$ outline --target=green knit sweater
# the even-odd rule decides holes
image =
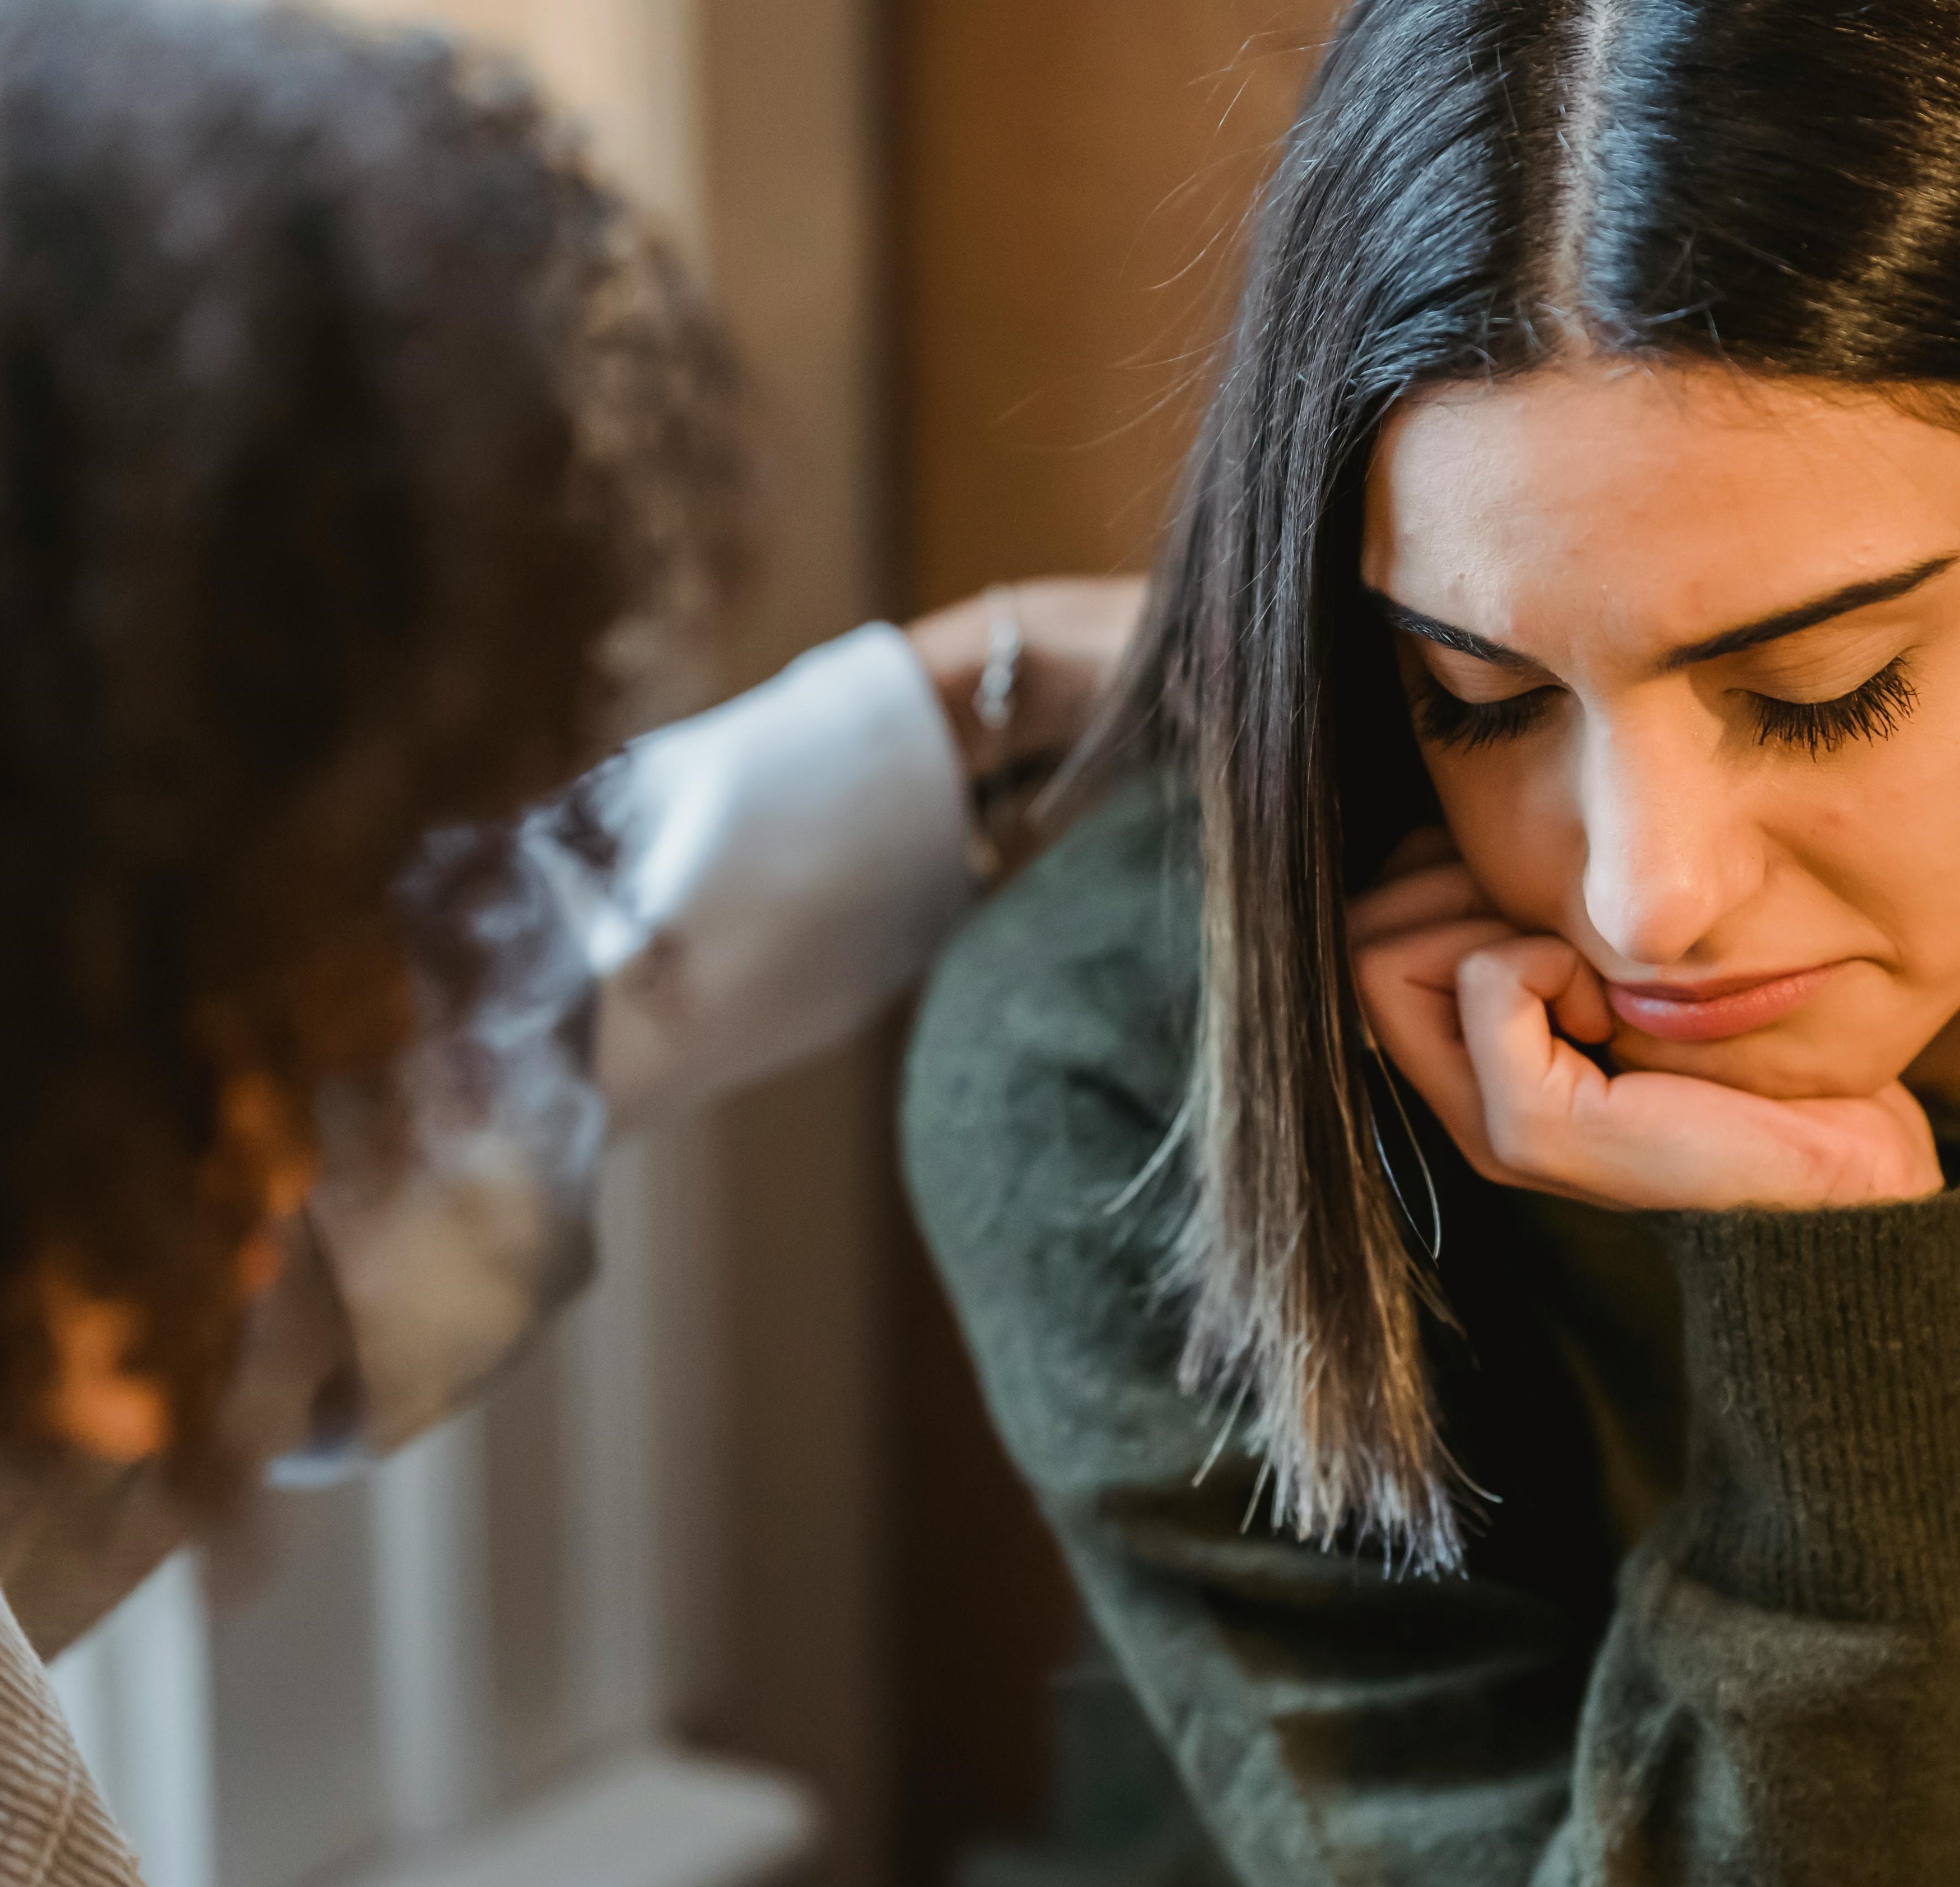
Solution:
[[[910,1182],[1005,1440],[1058,1534],[1092,1614],[1234,1869],[1254,1887],[1951,1886],[1960,1860],[1960,1198],[1829,1212],[1617,1216],[1554,1203],[1478,1181],[1425,1122],[1418,1125],[1443,1195],[1445,1285],[1464,1334],[1427,1333],[1449,1445],[1487,1499],[1462,1577],[1393,1577],[1376,1557],[1315,1551],[1248,1519],[1258,1463],[1234,1446],[1203,1473],[1223,1418],[1176,1389],[1180,1316],[1157,1288],[1187,1196],[1177,1161],[1158,1161],[1186,1079],[1197,982],[1197,881],[1188,813],[1165,781],[1132,781],[980,915],[941,966],[912,1049],[904,1122]]]

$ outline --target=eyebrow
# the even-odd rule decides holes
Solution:
[[[1671,651],[1660,663],[1662,673],[1672,672],[1776,641],[1861,609],[1901,599],[1948,571],[1960,559],[1959,552],[1930,559],[1897,573],[1850,584]],[[1389,625],[1494,666],[1516,670],[1536,670],[1541,665],[1520,653],[1476,634],[1408,608],[1377,591],[1368,590],[1366,596]]]
[[[1516,670],[1535,670],[1539,665],[1522,654],[1472,632],[1413,609],[1371,588],[1364,588],[1363,595],[1389,626],[1497,667]]]

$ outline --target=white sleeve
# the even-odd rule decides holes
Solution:
[[[842,1039],[919,974],[973,899],[966,781],[941,707],[908,642],[891,625],[874,623],[809,652],[772,680],[720,708],[642,738],[596,777],[586,803],[619,848],[608,877],[608,914],[587,931],[601,984],[595,1068],[614,1118],[745,1083]]]
[[[358,1391],[354,1424],[279,1464],[282,1479],[316,1478],[401,1444],[470,1395],[583,1281],[590,1267],[589,1193],[605,1123],[748,1080],[842,1039],[920,972],[972,899],[964,777],[938,702],[905,638],[888,625],[868,626],[803,656],[776,678],[722,707],[642,738],[514,826],[460,827],[430,835],[396,889],[418,972],[424,1024],[387,1090],[412,1132],[412,1157],[378,1162],[364,1088],[321,1094],[322,1173],[307,1214],[337,1294]],[[453,960],[479,966],[464,998],[445,997],[441,966]]]

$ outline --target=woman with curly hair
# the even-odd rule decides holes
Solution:
[[[430,37],[370,38],[304,18],[72,0],[0,4],[0,848],[9,912],[0,931],[0,1882],[134,1878],[55,1714],[35,1657],[68,1641],[274,1456],[385,1449],[434,1420],[482,1380],[584,1274],[590,1176],[609,1111],[741,1076],[842,1034],[916,970],[971,896],[968,780],[1068,745],[1136,609],[1134,584],[1035,585],[899,632],[874,625],[813,653],[747,698],[628,747],[565,791],[607,722],[609,679],[681,655],[709,628],[738,553],[737,381],[716,332],[667,253],[639,234],[521,81]]]

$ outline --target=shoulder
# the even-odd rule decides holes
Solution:
[[[1044,1090],[1062,1072],[1114,1085],[1168,1126],[1185,1080],[1198,990],[1199,893],[1194,816],[1188,793],[1173,777],[1155,772],[1127,781],[971,920],[943,957],[922,1004],[909,1059],[906,1105],[908,1125],[956,1125],[972,1109],[993,1108],[1026,1085]]]
[[[906,1174],[921,1223],[966,1333],[1004,1439],[1038,1483],[1158,1475],[1166,1443],[1180,1459],[1196,1427],[1174,1384],[1180,1321],[1157,1290],[1185,1213],[1185,1185],[1172,1141],[1187,1080],[1198,987],[1199,903],[1194,821],[1186,792],[1163,775],[1128,781],[976,916],[943,957],[924,1000],[909,1055],[902,1117]]]
[[[943,956],[924,997],[909,1057],[904,1112],[908,1155],[915,1172],[933,1168],[941,1140],[983,1132],[1001,1161],[1012,1160],[1011,1142],[1051,1129],[1074,1091],[1095,1090],[1121,1099],[1134,1114],[1168,1131],[1185,1084],[1198,990],[1198,888],[1194,821],[1187,793],[1173,778],[1155,772],[1131,779],[1062,838],[967,925]]]

